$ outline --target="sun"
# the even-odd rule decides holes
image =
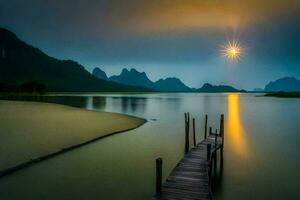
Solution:
[[[232,61],[239,60],[241,58],[242,54],[242,48],[240,44],[238,43],[240,42],[234,41],[229,41],[226,45],[222,46],[221,51],[223,56],[229,60]]]

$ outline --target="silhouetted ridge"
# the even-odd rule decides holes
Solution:
[[[92,73],[95,77],[100,78],[98,79],[108,80],[108,78],[105,72],[100,69],[101,68],[96,67],[96,69],[95,67]]]
[[[47,55],[38,49],[27,44],[18,39],[16,35],[10,31],[0,28],[0,81],[3,82],[17,84],[30,81],[35,81],[45,85],[50,91],[149,91],[149,89],[138,87],[133,87],[99,79],[95,77],[85,70],[83,66],[74,61],[68,60],[59,60]]]
[[[128,69],[124,68],[121,73],[120,75],[115,75],[110,77],[109,80],[114,81],[118,83],[135,86],[141,86],[151,88],[155,87],[154,86],[153,82],[149,79],[145,72],[139,72],[135,69],[132,68],[129,72]]]
[[[124,84],[136,86],[141,86],[153,89],[153,90],[167,92],[185,92],[192,91],[192,89],[185,85],[180,79],[176,78],[171,78],[161,79],[155,82],[154,82],[150,80],[145,72],[140,72],[133,68],[129,70],[125,68],[123,68],[121,74],[119,75],[115,75],[110,77],[109,80]]]
[[[268,92],[277,92],[281,91],[290,92],[296,92],[300,91],[300,81],[294,77],[283,77],[285,78],[277,79],[279,80],[269,82],[265,87],[265,91]]]
[[[172,77],[172,78],[161,79],[156,82],[155,83],[155,89],[162,91],[169,91],[180,92],[191,91],[192,89],[185,85],[180,79]]]
[[[209,84],[210,83],[206,83],[200,88],[196,90],[199,92],[240,92],[243,90],[239,90],[231,86],[225,85],[221,85],[217,86]]]

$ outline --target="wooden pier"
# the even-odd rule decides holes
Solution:
[[[190,149],[189,146],[189,131],[190,121],[189,113],[185,113],[185,157],[178,163],[164,183],[162,183],[162,158],[158,158],[156,161],[156,194],[155,199],[160,200],[208,200],[213,199],[212,186],[212,171],[217,167],[217,150],[220,149],[222,157],[224,142],[224,115],[221,115],[219,134],[217,129],[213,134],[210,126],[208,136],[207,133],[207,114],[205,120],[205,134],[204,138],[200,143],[196,144],[195,129],[195,119],[193,119],[193,141],[194,147]]]

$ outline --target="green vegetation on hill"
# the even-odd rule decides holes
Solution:
[[[7,83],[5,84],[20,85],[25,82],[34,81],[45,85],[49,91],[70,91],[75,92],[88,91],[92,92],[101,91],[150,91],[149,89],[141,87],[130,86],[116,83],[114,82],[102,80],[95,77],[85,70],[83,66],[71,60],[59,60],[47,55],[38,49],[29,45],[18,39],[15,34],[5,29],[0,28],[0,81]]]

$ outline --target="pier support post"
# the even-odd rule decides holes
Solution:
[[[205,135],[204,139],[208,138],[207,137],[207,127],[208,115],[206,113],[205,118]]]
[[[220,135],[222,139],[222,144],[221,151],[223,154],[224,140],[224,114],[221,115],[220,124]]]
[[[212,127],[209,127],[209,135],[213,134],[212,133]]]
[[[187,114],[185,111],[184,115],[185,119],[184,121],[185,129],[185,135],[187,131],[187,125],[188,121]]]
[[[162,158],[157,158],[156,161],[156,194],[157,196],[161,196],[162,186]]]
[[[215,136],[215,150],[217,150],[217,138],[218,136],[217,131],[216,129]]]
[[[184,113],[185,120],[185,124],[187,120],[187,113]]]
[[[195,118],[193,118],[193,138],[194,148],[196,145],[196,136],[195,133],[196,135],[195,130]]]
[[[215,144],[214,159],[214,170],[216,170],[217,162],[217,138],[218,136],[217,131],[216,129],[215,136]]]
[[[187,116],[187,129],[189,135],[190,125],[190,114],[188,111]]]
[[[190,125],[189,118],[190,120],[189,113],[186,113],[186,119],[185,128],[186,126],[185,133],[185,153],[188,153],[189,151],[189,127]]]
[[[184,118],[185,131],[185,135],[187,131],[187,113],[185,111],[184,116],[185,120]]]

